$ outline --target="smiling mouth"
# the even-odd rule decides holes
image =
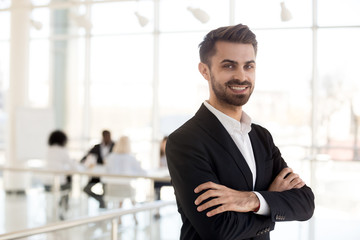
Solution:
[[[234,93],[238,93],[239,94],[244,92],[251,87],[249,86],[251,85],[228,85],[228,86]]]
[[[252,86],[251,82],[247,81],[241,81],[236,79],[232,79],[225,84],[229,89],[235,93],[240,94],[241,94],[248,90],[249,88],[250,90]]]
[[[246,89],[247,88],[249,87],[247,86],[228,86],[233,90],[241,91]]]

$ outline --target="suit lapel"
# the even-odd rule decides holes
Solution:
[[[252,146],[255,160],[256,164],[256,176],[255,189],[259,189],[260,185],[264,182],[265,172],[265,168],[263,167],[265,164],[263,155],[264,156],[265,155],[264,150],[260,141],[253,127],[249,134],[250,139]]]
[[[198,111],[195,116],[199,122],[199,126],[203,129],[219,144],[231,155],[234,161],[235,161],[247,183],[249,189],[253,189],[252,183],[253,183],[251,170],[248,165],[240,151],[231,137],[227,131],[217,118],[202,104],[202,105]],[[217,159],[220,161],[222,159]]]

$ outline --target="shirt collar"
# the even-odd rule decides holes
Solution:
[[[218,110],[211,105],[206,101],[204,101],[204,104],[207,109],[214,114],[225,128],[230,134],[234,132],[234,131],[239,132],[240,130],[240,134],[248,134],[251,130],[251,125],[252,121],[250,117],[243,110],[242,115],[240,122],[232,118]]]

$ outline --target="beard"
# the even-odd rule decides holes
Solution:
[[[213,74],[211,74],[211,86],[214,93],[217,99],[221,102],[225,103],[229,105],[237,106],[241,106],[245,105],[248,101],[253,91],[253,89],[252,84],[248,81],[242,81],[235,79],[230,80],[225,83],[224,86],[217,82]],[[249,94],[233,94],[226,91],[229,85],[235,85],[233,84],[247,86],[250,88]]]

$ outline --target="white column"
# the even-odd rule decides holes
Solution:
[[[154,0],[154,50],[153,55],[154,53],[153,60],[153,95],[152,118],[152,155],[150,164],[151,168],[158,167],[159,165],[159,157],[160,141],[162,136],[160,136],[160,128],[159,124],[160,120],[160,114],[159,91],[159,32],[160,34],[159,27],[159,0]]]
[[[318,93],[319,88],[318,67],[318,23],[317,21],[318,17],[317,0],[313,0],[313,19],[312,32],[313,36],[312,40],[313,48],[313,53],[312,57],[313,61],[312,82],[311,84],[312,90],[312,100],[311,98],[312,106],[312,112],[311,126],[312,132],[311,143],[310,178],[310,185],[313,191],[316,192],[317,183],[316,182],[316,174],[317,170],[316,169],[317,165],[316,160],[316,156],[318,153],[319,140],[318,127],[319,120],[318,113],[318,100],[319,98]],[[308,240],[314,240],[316,231],[315,228],[315,217],[312,217],[309,221],[309,225]]]
[[[29,40],[30,18],[30,0],[18,0],[12,1],[11,22],[10,57],[10,79],[8,96],[7,101],[7,110],[8,114],[7,127],[8,130],[7,135],[7,141],[6,163],[11,164],[16,164],[17,159],[16,152],[15,125],[15,113],[18,108],[26,106],[28,93],[28,70]]]

